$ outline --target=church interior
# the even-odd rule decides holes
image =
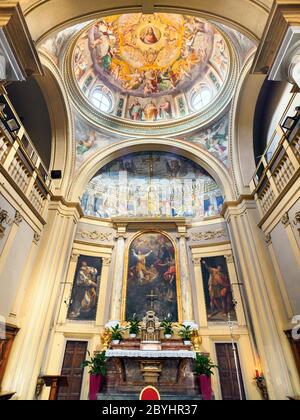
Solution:
[[[300,0],[185,0],[124,0],[106,1],[33,0],[1,1],[0,6],[0,400],[141,400],[145,390],[156,392],[162,400],[300,400]]]

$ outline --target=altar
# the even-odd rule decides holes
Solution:
[[[148,311],[146,316],[143,321],[142,326],[141,338],[128,338],[123,340],[118,344],[112,344],[106,353],[108,359],[106,380],[104,386],[103,392],[97,398],[101,400],[122,399],[138,399],[141,391],[145,386],[150,385],[155,386],[159,391],[162,399],[169,400],[193,399],[200,400],[203,398],[199,394],[199,388],[196,376],[194,372],[196,353],[193,348],[192,344],[186,345],[178,338],[169,339],[161,338],[161,333],[157,319],[154,315],[154,311]]]

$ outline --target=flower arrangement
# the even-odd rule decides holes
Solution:
[[[170,339],[173,334],[173,325],[172,318],[171,314],[168,314],[168,315],[163,321],[161,324],[162,329],[163,327],[165,337]]]
[[[140,321],[137,319],[136,314],[134,314],[129,322],[129,333],[132,338],[136,337],[139,334],[140,330]]]

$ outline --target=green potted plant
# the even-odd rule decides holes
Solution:
[[[129,322],[129,332],[130,338],[136,338],[140,331],[140,322],[137,318],[135,313],[132,318]]]
[[[197,353],[195,363],[195,372],[198,376],[199,390],[202,395],[204,400],[212,400],[212,392],[211,377],[214,373],[213,374],[213,369],[218,368],[218,366],[213,364],[209,356],[203,354]]]
[[[91,355],[88,350],[88,354],[90,359],[83,362],[82,364],[82,368],[89,367],[90,380],[89,391],[89,400],[97,400],[97,393],[101,392],[106,374],[107,370],[107,360],[105,351],[98,353],[92,358]]]
[[[168,315],[163,321],[161,324],[161,326],[163,329],[165,338],[170,340],[173,334],[173,324],[172,319],[170,314],[168,314]]]
[[[119,324],[118,324],[113,327],[111,327],[111,334],[112,344],[115,345],[119,344],[122,339],[123,339],[123,335],[122,334],[123,330],[120,326]]]
[[[180,335],[183,341],[186,346],[191,346],[191,339],[193,331],[190,325],[184,325],[180,326],[182,327],[180,331],[179,330],[179,335]]]

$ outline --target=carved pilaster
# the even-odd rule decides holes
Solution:
[[[105,258],[103,258],[102,261],[103,262],[103,266],[108,267],[110,266],[111,262],[112,259],[109,257]]]
[[[197,258],[193,258],[193,263],[195,267],[197,267],[201,266],[201,264],[202,258],[198,257]]]
[[[267,245],[271,245],[272,242],[272,238],[270,233],[269,233],[265,235],[265,241]]]
[[[39,242],[41,238],[41,235],[39,233],[35,232],[33,238],[34,245],[35,244],[37,245]]]
[[[234,263],[234,258],[232,254],[229,254],[225,255],[225,257],[227,264],[231,264]]]
[[[9,221],[8,212],[5,210],[0,210],[0,239],[3,239],[5,234],[6,229],[5,225],[9,225]]]
[[[285,227],[286,227],[290,224],[290,220],[289,215],[287,212],[282,216],[281,221],[284,226]]]
[[[73,262],[77,263],[79,258],[79,254],[78,253],[73,251],[70,258],[70,261]]]
[[[23,218],[18,210],[17,212],[16,210],[14,218],[14,223],[18,226],[22,223],[23,219]]]

